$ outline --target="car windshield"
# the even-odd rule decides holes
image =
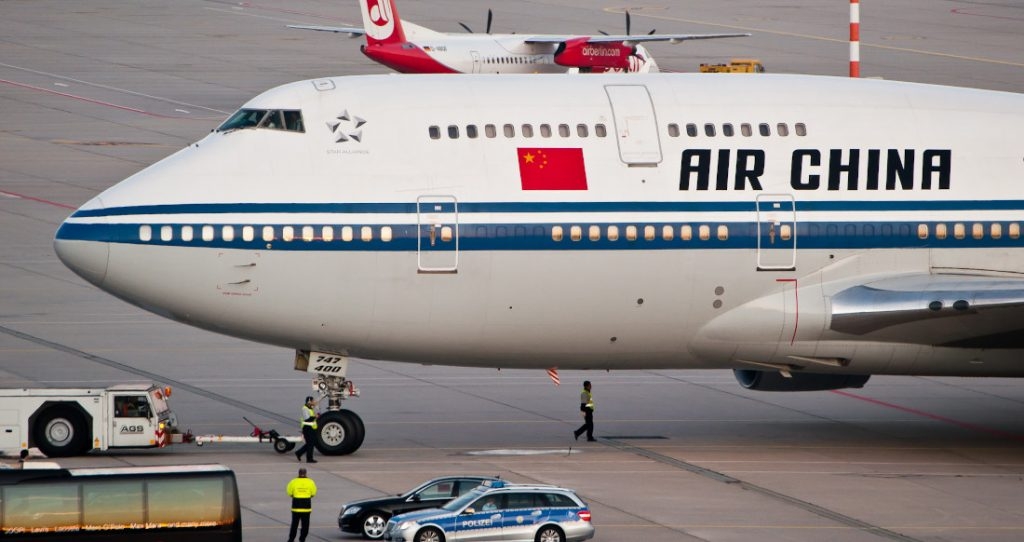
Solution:
[[[445,510],[452,512],[456,512],[460,510],[470,503],[474,501],[482,495],[483,491],[473,490],[449,502],[441,507]]]

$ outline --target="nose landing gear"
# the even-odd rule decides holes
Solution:
[[[321,413],[317,422],[318,427],[316,447],[323,455],[347,455],[356,451],[361,445],[365,437],[365,426],[360,417],[353,411],[342,408],[342,401],[350,397],[359,397],[359,391],[345,375],[347,368],[347,358],[339,355],[315,352],[296,351],[296,369],[315,374],[314,386],[328,401],[327,411]]]

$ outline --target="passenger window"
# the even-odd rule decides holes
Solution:
[[[214,237],[214,227],[210,225],[206,225],[202,227],[201,234],[203,242],[211,242]]]
[[[672,241],[674,238],[674,228],[670,225],[664,225],[662,228],[662,239],[665,241]]]
[[[935,234],[937,239],[946,239],[948,235],[947,228],[946,224],[937,224],[935,228]]]
[[[1000,239],[1002,236],[1002,228],[1001,224],[993,223],[990,228],[990,236],[994,239]]]
[[[268,242],[272,242],[275,238],[275,234],[273,226],[264,226],[262,229],[262,237],[263,241]]]
[[[581,241],[582,237],[582,229],[579,225],[575,225],[570,227],[570,239],[575,242]]]
[[[807,133],[805,124],[803,123],[796,123],[795,126],[795,132],[797,136],[806,136]]]
[[[447,126],[447,134],[449,139],[459,139],[459,130],[458,126],[452,125]]]
[[[523,124],[521,127],[521,133],[524,138],[533,138],[533,129],[532,125],[528,124]]]
[[[551,234],[552,240],[558,242],[562,241],[563,237],[563,228],[560,226],[553,226]]]
[[[485,124],[485,134],[487,138],[495,138],[496,136],[496,129],[495,125],[491,124],[487,124],[486,126]]]
[[[183,226],[181,229],[181,237],[182,241],[189,242],[193,240],[194,235],[192,226]]]
[[[341,237],[342,241],[347,242],[351,242],[354,238],[353,228],[350,226],[343,226],[341,233]]]
[[[165,242],[169,242],[169,241],[173,240],[173,227],[169,225],[165,225],[161,227],[160,234],[161,240]]]
[[[600,138],[603,138],[607,136],[607,131],[605,125],[600,123],[595,125],[595,135]]]
[[[466,136],[469,138],[474,139],[478,137],[478,133],[476,125],[466,125]]]
[[[451,497],[454,487],[454,482],[450,481],[443,481],[429,486],[421,491],[418,495],[421,499],[434,499]]]
[[[381,228],[381,240],[384,242],[390,242],[393,237],[392,228],[389,226],[385,226]]]
[[[372,241],[373,237],[372,233],[373,229],[369,226],[363,226],[360,230],[360,237],[363,242],[368,242]]]
[[[588,128],[586,124],[578,124],[576,128],[578,137],[584,138],[588,137]]]
[[[734,137],[734,128],[732,124],[727,123],[722,126],[722,134],[727,137]]]
[[[752,127],[751,125],[746,123],[742,123],[741,126],[741,134],[745,137],[751,137],[753,132],[752,131]]]
[[[302,229],[302,239],[306,242],[310,242],[314,240],[314,231],[313,227],[309,226],[304,226]]]
[[[614,225],[607,226],[607,237],[609,241],[617,241],[619,238],[619,231],[618,227]]]
[[[234,230],[233,226],[227,225],[222,227],[221,236],[224,242],[229,242],[233,241],[234,237]]]
[[[716,134],[715,124],[707,123],[704,126],[704,132],[707,137],[714,137]]]
[[[776,128],[779,136],[785,137],[789,135],[788,125],[785,123],[778,123]]]
[[[783,224],[780,228],[780,239],[784,241],[790,240],[792,236],[792,226],[789,224]],[[721,226],[719,228],[725,228],[725,238],[721,238],[721,229],[720,230],[720,240],[724,241],[727,240],[728,234],[728,230],[727,226]]]
[[[983,224],[976,223],[972,225],[972,237],[975,239],[982,239],[984,236],[984,228]]]
[[[697,127],[696,125],[692,123],[688,123],[687,125],[686,123],[686,132],[689,137],[696,137],[697,135]]]
[[[139,229],[139,237],[140,241],[144,242],[148,242],[152,240],[152,227],[149,225],[141,225]]]
[[[294,228],[291,226],[284,226],[282,233],[282,239],[286,242],[290,242],[294,240]]]
[[[637,227],[633,225],[626,226],[626,239],[631,242],[637,240]]]
[[[242,232],[243,241],[250,242],[254,240],[254,228],[251,226],[244,226]]]
[[[599,226],[595,225],[591,225],[589,228],[589,240],[595,242],[601,240],[601,230]]]
[[[692,227],[688,225],[680,226],[680,237],[682,241],[688,241],[692,240]]]
[[[655,238],[655,227],[651,225],[644,226],[644,239],[648,241],[653,241]]]
[[[515,136],[515,130],[513,125],[509,124],[505,124],[503,127],[504,136],[508,138],[511,138]]]
[[[1018,239],[1020,236],[1020,227],[1018,223],[1011,223],[1008,228],[1008,234],[1010,238],[1014,239]]]
[[[919,239],[927,239],[929,236],[929,229],[927,224],[919,224],[917,232]]]
[[[329,242],[333,241],[334,237],[334,232],[333,227],[329,226],[322,226],[321,231],[321,239],[325,242]]]
[[[439,127],[435,125],[428,128],[429,138],[436,140],[440,138],[440,131]]]
[[[550,138],[552,135],[552,131],[550,125],[546,124],[540,124],[540,133],[542,137],[546,138]]]
[[[706,241],[710,239],[710,227],[707,225],[700,225],[699,228],[699,239],[702,241]]]
[[[670,123],[667,128],[669,137],[679,137],[680,133],[679,126],[673,123]]]
[[[764,123],[762,123],[758,125],[759,130],[759,134],[766,137],[771,135],[770,128],[769,124]]]
[[[965,225],[961,223],[954,224],[954,237],[957,239],[964,239],[966,235]]]
[[[566,138],[570,136],[570,127],[566,124],[558,124],[558,132],[561,137]]]

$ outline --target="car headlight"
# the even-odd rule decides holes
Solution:
[[[412,528],[417,525],[415,521],[403,521],[399,526],[399,530],[404,530]]]
[[[357,513],[361,510],[361,507],[357,506],[353,506],[343,509],[342,515],[344,516],[348,516],[353,515]]]

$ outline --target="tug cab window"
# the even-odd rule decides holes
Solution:
[[[216,130],[226,132],[239,129],[252,128],[272,129],[296,132],[304,132],[304,125],[300,110],[269,110],[244,108],[235,113]]]

